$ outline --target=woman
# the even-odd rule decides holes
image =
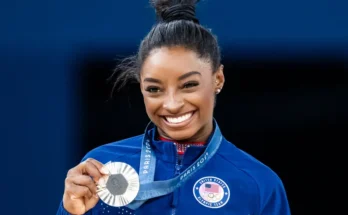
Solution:
[[[147,113],[152,123],[147,128],[143,135],[100,146],[88,153],[80,164],[70,170],[67,175],[63,200],[57,214],[196,214],[286,215],[290,214],[286,193],[281,181],[273,171],[223,138],[219,128],[213,117],[216,96],[222,89],[225,81],[223,71],[223,67],[220,63],[220,53],[216,38],[209,30],[200,25],[195,15],[195,0],[158,0],[152,2],[158,16],[159,20],[142,42],[131,67],[129,63],[118,80],[134,78],[139,81]],[[140,190],[136,189],[136,198],[120,207],[110,207],[110,199],[101,200],[97,186],[104,183],[109,186],[108,194],[121,195],[131,182],[121,176],[112,176],[119,177],[113,185],[108,185],[110,178],[105,183],[105,177],[112,177],[106,165],[110,162],[121,162],[130,166],[140,175]],[[117,188],[111,192],[112,186]]]

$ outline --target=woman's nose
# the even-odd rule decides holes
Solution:
[[[171,113],[175,113],[179,112],[184,105],[184,102],[181,96],[171,94],[171,95],[166,96],[165,101],[163,103],[163,108],[167,110],[167,111]]]

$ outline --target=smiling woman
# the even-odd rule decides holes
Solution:
[[[153,51],[144,62],[140,74],[140,83],[147,113],[152,122],[158,127],[158,132],[160,136],[180,142],[203,142],[207,140],[213,129],[213,111],[215,98],[215,94],[222,88],[224,81],[222,66],[220,66],[216,72],[212,71],[211,62],[201,59],[194,51],[178,46],[174,47],[165,47],[159,48]]]
[[[66,178],[64,196],[57,214],[103,214],[107,211],[113,214],[239,214],[286,215],[290,214],[285,190],[279,177],[269,168],[225,139],[213,117],[216,96],[222,89],[225,82],[223,67],[220,62],[220,53],[217,41],[211,31],[203,27],[195,16],[195,0],[153,0],[152,4],[156,10],[158,21],[141,43],[138,54],[119,66],[122,72],[116,82],[116,86],[132,78],[139,81],[148,117],[151,121],[142,135],[100,146],[91,151],[83,158],[81,163],[69,170]]]

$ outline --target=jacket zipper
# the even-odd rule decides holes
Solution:
[[[176,209],[179,197],[179,193],[180,189],[179,191],[180,188],[177,188],[173,193],[172,210],[171,215],[175,215],[176,213]],[[176,158],[175,171],[175,175],[174,177],[178,176],[180,173],[180,171],[182,167],[181,162],[182,164],[182,157],[180,162],[179,159],[178,154],[176,151]]]

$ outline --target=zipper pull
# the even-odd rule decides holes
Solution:
[[[178,175],[180,173],[181,165],[177,164],[176,165],[175,167],[176,171],[176,175]]]

